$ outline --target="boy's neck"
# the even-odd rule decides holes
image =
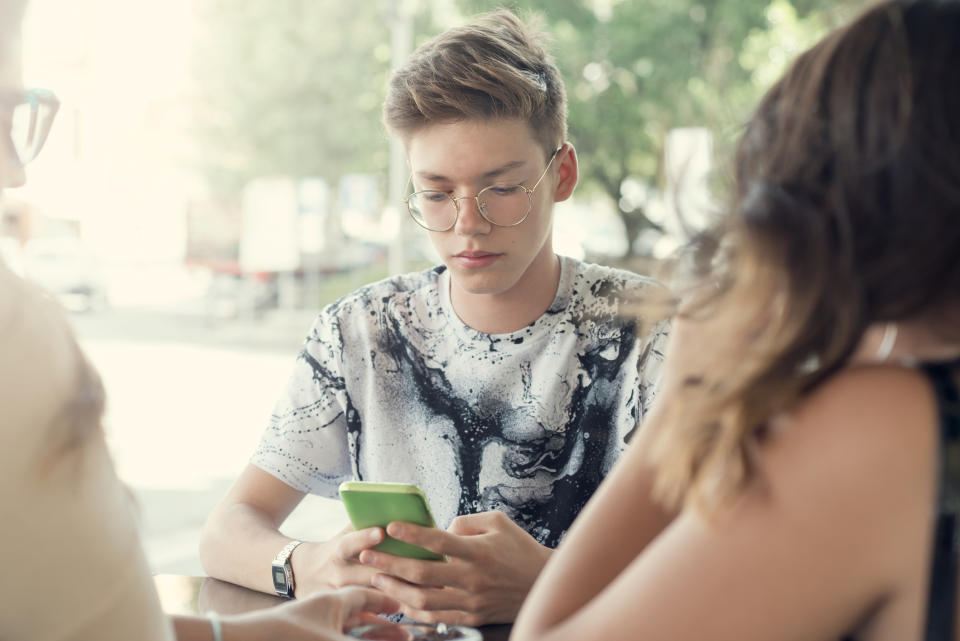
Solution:
[[[531,324],[543,315],[554,301],[559,286],[561,270],[559,257],[551,252],[540,265],[533,264],[511,290],[495,294],[479,294],[469,292],[457,286],[454,279],[450,280],[450,301],[455,312],[463,323],[477,331],[489,334],[505,334],[519,330]]]

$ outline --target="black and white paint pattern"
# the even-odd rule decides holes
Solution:
[[[551,309],[530,326],[506,335],[486,335],[464,326],[449,306],[449,276],[443,267],[383,281],[359,290],[323,310],[309,335],[284,398],[280,402],[252,462],[298,489],[334,497],[338,483],[349,478],[416,483],[425,490],[439,525],[444,528],[455,515],[495,509],[503,511],[545,545],[555,546],[624,448],[626,435],[634,428],[649,405],[662,361],[665,330],[661,325],[640,339],[636,317],[620,315],[622,305],[658,285],[638,275],[563,258],[560,288]]]

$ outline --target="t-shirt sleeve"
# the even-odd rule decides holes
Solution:
[[[346,390],[341,321],[332,306],[322,312],[308,335],[288,383],[271,416],[251,463],[300,491],[327,497],[336,497],[339,483],[352,477],[348,426],[356,424],[357,417]]]

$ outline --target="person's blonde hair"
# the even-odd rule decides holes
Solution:
[[[929,0],[892,0],[878,4],[804,53],[761,101],[739,145],[735,165],[736,190],[731,213],[716,232],[707,236],[700,262],[704,286],[687,310],[695,345],[680,347],[695,358],[667,408],[651,454],[657,468],[657,493],[670,504],[692,502],[714,506],[731,498],[758,475],[754,452],[776,415],[789,409],[846,364],[871,324],[914,318],[932,319],[956,340],[960,321],[960,54],[960,3]]]
[[[473,120],[510,119],[526,121],[534,138],[548,155],[565,141],[567,133],[565,89],[559,72],[544,46],[545,37],[509,11],[503,9],[477,17],[463,26],[451,28],[418,48],[392,76],[383,109],[383,122],[390,132],[405,138],[430,125]]]

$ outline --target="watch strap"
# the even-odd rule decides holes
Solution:
[[[303,542],[299,540],[290,540],[278,553],[273,562],[275,564],[281,565],[287,562],[294,549]]]
[[[297,546],[303,542],[299,540],[291,540],[281,549],[273,560],[271,568],[274,573],[274,584],[275,590],[279,596],[290,598],[294,597],[295,584],[290,557]],[[285,579],[281,582],[276,579],[279,570]]]

